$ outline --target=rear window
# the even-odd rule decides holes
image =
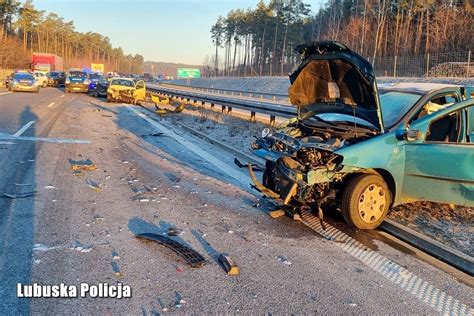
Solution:
[[[133,87],[134,85],[133,81],[129,80],[119,79],[113,79],[111,83],[111,85],[118,85],[122,86]]]
[[[18,73],[13,75],[13,79],[22,80],[35,80],[35,78],[30,74],[22,73]]]
[[[74,77],[85,77],[83,78],[87,77],[87,74],[85,72],[73,71],[71,72],[69,72],[69,76]]]

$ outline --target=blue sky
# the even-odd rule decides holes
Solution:
[[[210,35],[210,29],[220,15],[226,15],[230,9],[255,7],[259,0],[135,0],[32,0],[37,9],[54,12],[61,16],[67,21],[73,20],[77,31],[84,32],[90,31],[97,32],[109,37],[114,47],[122,47],[126,53],[141,54],[148,60],[170,62],[181,62],[193,64],[201,64],[205,56],[214,52]]]

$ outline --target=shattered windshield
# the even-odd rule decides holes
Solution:
[[[385,127],[391,127],[399,121],[403,115],[405,115],[416,103],[420,99],[420,95],[411,93],[391,91],[384,92],[380,90],[380,99],[382,110],[382,114]]]
[[[134,86],[133,82],[129,80],[119,79],[113,79],[111,83],[111,85],[116,85],[121,86],[132,87]]]

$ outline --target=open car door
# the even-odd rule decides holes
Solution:
[[[143,80],[139,80],[135,85],[135,89],[133,95],[135,103],[138,101],[142,101],[145,100],[146,91],[145,84]]]
[[[407,140],[405,147],[406,159],[403,186],[403,196],[409,200],[426,200],[459,205],[474,206],[474,143],[472,127],[474,116],[474,99],[469,99],[434,113],[414,122],[410,128],[411,138]]]

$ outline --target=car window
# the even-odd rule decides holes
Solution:
[[[144,88],[144,83],[142,82],[138,82],[136,86],[137,89],[141,89]]]
[[[400,92],[392,91],[381,91],[380,98],[383,119],[385,127],[391,127],[399,121],[403,115],[405,115],[416,103],[420,99],[420,95],[411,93]]]
[[[35,80],[35,79],[32,75],[24,73],[18,73],[20,74],[15,74],[13,75],[13,79],[20,80]]]
[[[456,94],[452,93],[448,94],[440,95],[435,96],[429,100],[413,118],[412,121],[414,121],[438,111],[460,101]]]
[[[431,122],[426,136],[425,142],[434,142],[453,143],[462,142],[464,138],[461,134],[462,126],[462,116],[463,110],[458,110],[442,117],[434,120]]]
[[[74,77],[87,77],[87,74],[83,72],[77,71],[71,71],[70,73],[69,71],[69,76]]]
[[[111,85],[117,85],[122,86],[133,87],[134,85],[133,81],[121,79],[114,79],[111,81]]]

